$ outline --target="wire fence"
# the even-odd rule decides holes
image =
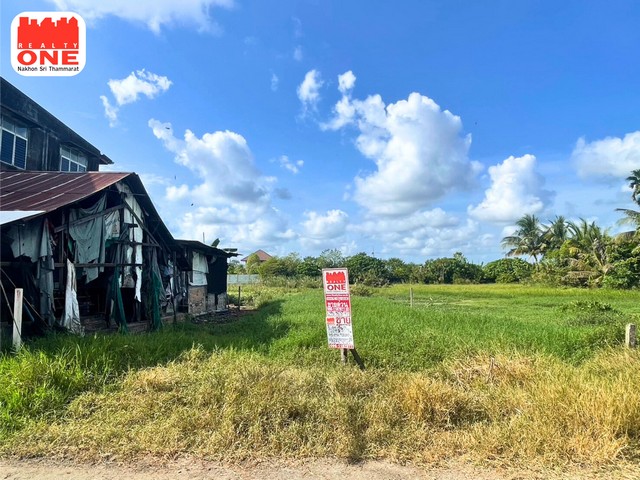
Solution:
[[[260,275],[256,274],[227,274],[227,285],[248,285],[261,283]]]

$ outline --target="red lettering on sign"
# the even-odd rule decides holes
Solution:
[[[37,59],[37,55],[33,52],[28,50],[24,50],[19,52],[17,56],[18,62],[22,64],[23,65],[31,65],[35,63]]]

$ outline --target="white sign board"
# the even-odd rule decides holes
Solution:
[[[340,269],[323,269],[322,273],[326,312],[326,325],[329,348],[346,349],[355,349],[354,345],[351,316],[351,305],[349,287],[348,273],[347,269],[342,268]]]

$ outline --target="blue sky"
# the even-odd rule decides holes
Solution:
[[[546,221],[562,214],[571,219],[586,218],[618,232],[616,207],[633,207],[623,178],[640,166],[640,3],[633,1],[421,1],[381,2],[205,0],[2,1],[2,75],[114,160],[113,170],[138,172],[168,226],[177,237],[220,241],[247,254],[258,248],[280,256],[293,251],[312,256],[327,248],[338,248],[348,255],[363,251],[383,258],[396,257],[418,262],[460,251],[477,263],[503,257],[500,241],[520,216],[531,212]],[[19,12],[58,10],[79,12],[87,21],[87,59],[85,69],[75,77],[21,77],[10,65],[9,25]]]

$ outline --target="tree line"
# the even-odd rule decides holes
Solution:
[[[503,238],[501,244],[507,250],[505,258],[481,265],[470,263],[460,251],[451,257],[431,259],[421,264],[406,262],[399,258],[380,259],[362,252],[346,257],[337,249],[324,250],[318,257],[308,256],[301,258],[296,252],[282,257],[273,257],[262,263],[257,256],[249,256],[245,266],[233,260],[229,267],[229,273],[256,273],[265,278],[300,277],[319,279],[323,268],[347,267],[351,282],[372,286],[381,286],[393,283],[502,283],[531,281],[555,285],[624,288],[640,287],[640,210],[618,208],[623,215],[621,223],[632,225],[633,229],[613,237],[597,223],[584,220],[570,221],[560,215],[544,223],[535,215],[527,214],[516,222],[516,232]],[[632,190],[632,201],[640,207],[640,169],[632,171],[627,180]],[[517,257],[527,257],[529,261]]]
[[[516,223],[517,229],[513,235],[502,238],[502,246],[508,250],[507,256],[526,256],[533,260],[536,278],[547,283],[575,286],[605,286],[615,288],[630,288],[640,286],[640,211],[618,207],[617,211],[624,214],[619,223],[629,225],[632,229],[612,237],[608,231],[595,223],[586,220],[570,221],[559,215],[544,225],[536,215],[525,215]],[[630,176],[626,179],[632,191],[631,199],[636,205],[640,206],[640,169],[631,172]]]

